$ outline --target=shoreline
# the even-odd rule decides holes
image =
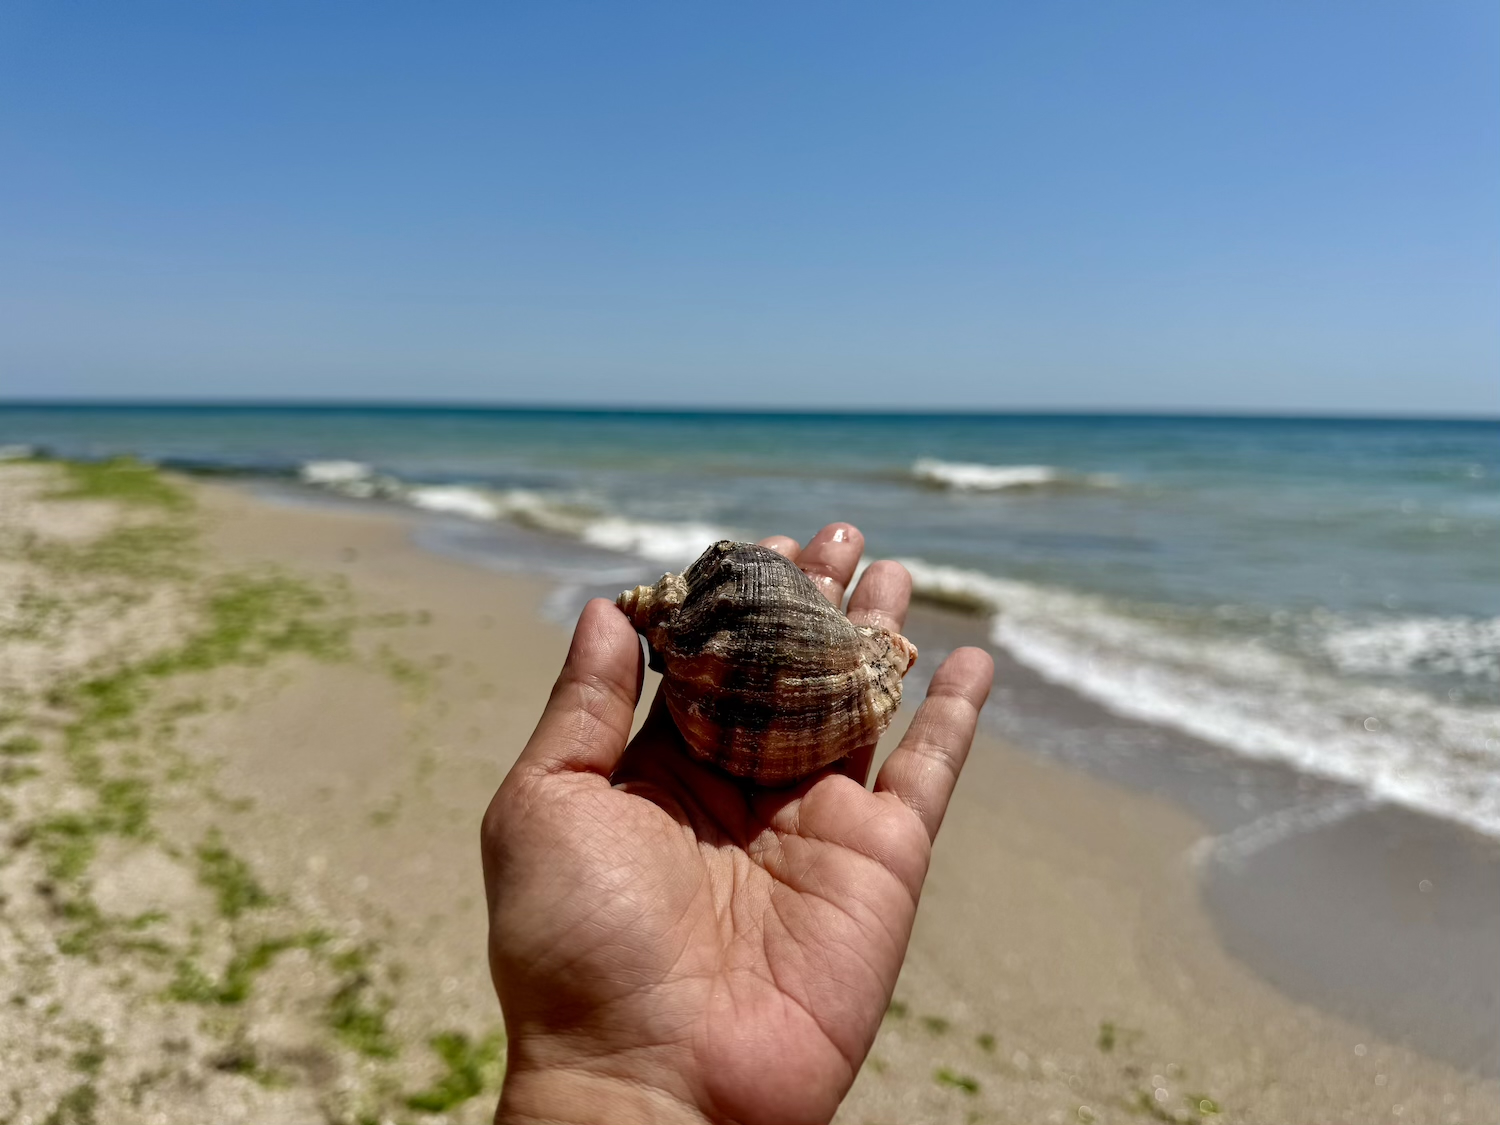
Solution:
[[[1369,991],[1364,1007],[1349,1001],[1362,999],[1334,987],[1319,987],[1318,981],[1277,980],[1277,968],[1291,958],[1274,942],[1235,941],[1236,926],[1243,930],[1247,920],[1234,909],[1245,886],[1253,888],[1262,907],[1268,895],[1275,902],[1265,915],[1283,920],[1305,906],[1282,887],[1279,895],[1276,873],[1251,865],[1194,865],[1194,857],[1259,817],[1240,808],[1212,808],[1212,803],[1180,792],[1151,793],[1165,766],[1157,759],[1146,768],[1131,766],[1113,771],[1090,771],[1075,760],[1065,763],[997,739],[991,722],[984,724],[981,741],[991,756],[974,755],[959,790],[968,828],[953,829],[953,815],[944,830],[973,836],[962,844],[940,843],[930,886],[963,884],[975,879],[976,856],[994,848],[980,839],[987,833],[977,826],[993,817],[1005,783],[998,779],[1006,772],[1027,774],[1030,784],[1044,784],[1037,778],[1048,777],[1073,796],[1073,784],[1103,785],[1100,807],[1144,801],[1150,813],[1134,810],[1133,816],[1176,823],[1173,848],[1154,853],[1159,875],[1172,882],[1172,904],[1160,908],[1177,916],[1197,912],[1197,931],[1189,945],[1210,943],[1215,950],[1203,955],[1216,962],[1226,962],[1272,998],[1267,1007],[1314,1005],[1313,1023],[1327,1018],[1339,1026],[1348,1043],[1345,1059],[1358,1065],[1373,1056],[1373,1042],[1383,1034],[1392,1039],[1388,1047],[1396,1058],[1416,1058],[1402,1033],[1410,1014],[1400,1004],[1401,999],[1421,994],[1425,984],[1406,973],[1393,978],[1380,974],[1355,974]],[[516,562],[483,551],[483,540],[491,529],[453,524],[460,537],[472,540],[467,549],[456,550],[452,539],[433,531],[443,520],[394,507],[379,515],[405,527],[418,550],[458,559],[462,565],[501,574],[517,573]],[[1435,1058],[1454,1065],[1491,1096],[1500,1111],[1500,1089],[1490,1089],[1492,1073],[1485,1069],[1494,1060],[1475,1050],[1475,1042],[1492,1011],[1482,1005],[1460,1036],[1454,1037],[1451,1026],[1431,1021],[1420,1028],[1422,1043],[1412,1044]],[[942,654],[961,643],[982,643],[995,652],[982,620],[918,602],[913,607],[908,630],[932,659],[921,661],[927,667],[935,666]],[[940,910],[928,910],[933,894],[952,894],[931,889],[925,896],[908,968],[897,991],[897,1004],[903,1004],[903,987],[908,975],[920,975],[922,991],[942,989],[935,979],[943,976],[942,962],[967,963],[974,951],[954,951],[950,925],[923,921]],[[1314,933],[1314,964],[1342,951],[1357,962],[1374,962],[1383,969],[1402,968],[1400,956],[1392,957],[1390,950],[1371,950],[1370,933],[1330,928],[1327,924]],[[1491,842],[1468,829],[1396,808],[1380,808],[1371,813],[1377,819],[1376,833],[1393,831],[1387,817],[1411,816],[1448,838],[1440,847],[1457,847],[1469,840],[1485,852]],[[586,582],[571,583],[554,576],[540,576],[551,586],[546,598],[555,627],[562,628],[555,618],[567,618],[590,594],[612,595],[613,589],[591,589]],[[1253,769],[1275,778],[1275,785],[1285,788],[1293,802],[1308,791],[1308,780],[1280,763],[1246,762],[1219,748],[1209,747],[1211,752],[1234,768]],[[547,553],[547,537],[524,529],[503,528],[508,548],[517,549],[514,540],[529,540],[538,570],[556,557]],[[1472,993],[1473,982],[1483,980],[1489,964],[1481,960],[1482,949],[1471,947],[1463,961],[1464,985]],[[369,510],[360,504],[327,504],[320,498],[308,505],[309,510],[347,513],[356,520]],[[979,1007],[964,997],[971,989],[968,983],[953,990],[953,1004],[960,1008]],[[1074,709],[1104,712],[1093,703],[1075,697]],[[1315,780],[1310,787],[1327,793],[1344,787]],[[906,705],[891,736],[897,735],[913,708]],[[1213,788],[1207,777],[1198,776],[1200,798]],[[945,871],[944,855],[962,855],[954,869]],[[1292,846],[1297,834],[1291,834],[1277,842],[1284,847]],[[901,1022],[891,1021],[888,1034],[901,1034]],[[921,1037],[909,1037],[916,1041],[903,1046],[928,1046]],[[985,795],[973,799],[971,790],[983,787]],[[1012,672],[1020,667],[1002,653]],[[1272,982],[1286,986],[1287,996],[1277,990]],[[1413,880],[1412,894],[1425,894],[1416,888],[1419,880]],[[1356,1046],[1365,1047],[1364,1056],[1353,1052]],[[1101,1016],[1097,1023],[1119,1023]],[[1271,1019],[1290,1020],[1285,1012]],[[601,561],[619,561],[601,553]],[[538,574],[521,566],[518,573]],[[933,1111],[931,1104],[924,1104],[924,1113]],[[840,1119],[853,1119],[848,1109]],[[652,689],[649,680],[643,704]],[[1295,954],[1305,954],[1305,948],[1298,947]],[[976,774],[985,774],[984,780],[975,780]],[[1296,1027],[1301,1016],[1289,1021]],[[1140,819],[1132,827],[1140,832]],[[1110,714],[1111,723],[1122,721]],[[1274,853],[1277,843],[1265,850]],[[1345,856],[1358,863],[1359,856]],[[1100,841],[1101,851],[1110,846]],[[914,1006],[904,1000],[908,1011]],[[919,698],[911,693],[912,704]]]
[[[1489,1079],[1500,1079],[1500,981],[1492,971],[1493,951],[1500,947],[1500,842],[1464,824],[1366,796],[1345,783],[1301,773],[1287,763],[1246,757],[1184,732],[1121,716],[1026,667],[990,639],[989,619],[921,598],[913,602],[907,631],[926,657],[907,682],[915,687],[948,651],[961,645],[981,645],[996,659],[996,687],[980,725],[1028,755],[1171,804],[1203,824],[1202,833],[1185,855],[1198,869],[1200,899],[1224,948],[1290,997],[1368,1025],[1383,1035]],[[569,621],[590,595],[614,596],[611,585],[567,578],[565,560],[578,554],[578,547],[526,529],[503,528],[503,558],[492,542],[496,529],[454,524],[392,505],[388,514],[411,525],[413,542],[426,550],[478,566],[543,578],[553,584],[544,604],[552,621]],[[599,550],[593,563],[631,573],[630,563]]]
[[[110,1122],[235,1119],[320,1122],[370,1074],[397,1092],[393,1120],[481,1122],[493,1111],[496,1006],[484,963],[484,917],[475,833],[485,803],[529,733],[567,644],[567,630],[538,612],[566,613],[556,583],[440,555],[422,546],[417,514],[275,506],[238,487],[193,480],[209,572],[283,573],[348,596],[356,624],[356,659],[301,658],[209,672],[202,711],[183,716],[182,752],[197,770],[212,767],[213,801],[157,798],[159,833],[218,825],[275,902],[217,922],[186,874],[177,911],[203,910],[207,934],[289,914],[328,931],[332,949],[372,947],[367,968],[395,1054],[382,1055],[306,1007],[326,972],[319,949],[289,950],[266,968],[243,1004],[164,1006],[158,991],[88,1009],[117,1021],[100,1032],[110,1053],[93,1078],[30,1082],[25,1096],[64,1096],[91,1083]],[[989,731],[980,736],[940,837],[896,1001],[838,1121],[1198,1122],[1411,1121],[1464,1125],[1500,1115],[1500,1087],[1279,992],[1224,950],[1189,856],[1211,829],[1183,807],[1010,746]],[[181,1025],[195,1092],[151,1088],[134,1108],[125,1091],[162,1058],[158,1042],[133,1039],[129,1023],[159,1017]],[[100,886],[120,882],[156,846],[146,838],[113,843],[94,859]],[[441,1111],[425,1111],[444,1074],[473,1074],[472,1090]],[[8,885],[7,913],[36,904],[34,925],[56,925],[29,887]],[[67,1052],[21,1065],[13,1082],[67,1068]],[[78,970],[65,953],[53,972],[60,983]],[[892,740],[920,702],[913,689]],[[942,632],[921,610],[919,628]]]

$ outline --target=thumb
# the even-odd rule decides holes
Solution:
[[[636,705],[640,696],[644,669],[639,638],[625,616],[610,602],[601,598],[590,601],[579,618],[565,663],[533,734],[516,765],[551,772],[570,770],[595,772],[608,777],[626,747]]]

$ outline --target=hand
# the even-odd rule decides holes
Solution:
[[[490,918],[489,957],[509,1036],[509,1064],[497,1122],[728,1122],[775,1125],[829,1121],[853,1082],[889,1002],[904,957],[931,849],[990,686],[993,662],[981,649],[959,649],[933,675],[927,698],[870,790],[864,788],[874,746],[786,790],[757,790],[691,758],[664,707],[655,706],[637,737],[626,744],[644,674],[640,641],[623,614],[603,599],[590,602],[578,622],[569,655],[534,734],[492,801],[483,822],[482,847]],[[838,605],[862,552],[862,536],[847,524],[825,527],[803,550],[785,537],[764,542],[795,560]],[[902,627],[911,579],[895,562],[869,566],[850,601],[849,616],[858,623]]]

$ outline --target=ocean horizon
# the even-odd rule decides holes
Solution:
[[[913,408],[905,405],[873,406],[857,409],[836,406],[787,408],[758,405],[691,404],[679,405],[594,402],[582,404],[555,402],[404,399],[165,398],[0,398],[0,410],[156,412],[213,412],[227,410],[254,412],[474,414],[790,418],[889,418],[906,419],[965,418],[1175,420],[1188,421],[1245,421],[1384,423],[1500,424],[1500,413],[1351,412],[1346,409],[1280,411],[1257,408],[1136,408],[1101,406],[1081,407],[1045,406],[1035,407]]]

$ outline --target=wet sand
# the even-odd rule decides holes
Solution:
[[[1304,832],[1271,840],[1242,856],[1231,849],[1207,869],[1203,895],[1226,947],[1278,987],[1494,1080],[1500,1073],[1500,850],[1494,842],[1433,818],[1389,806],[1358,811]]]

